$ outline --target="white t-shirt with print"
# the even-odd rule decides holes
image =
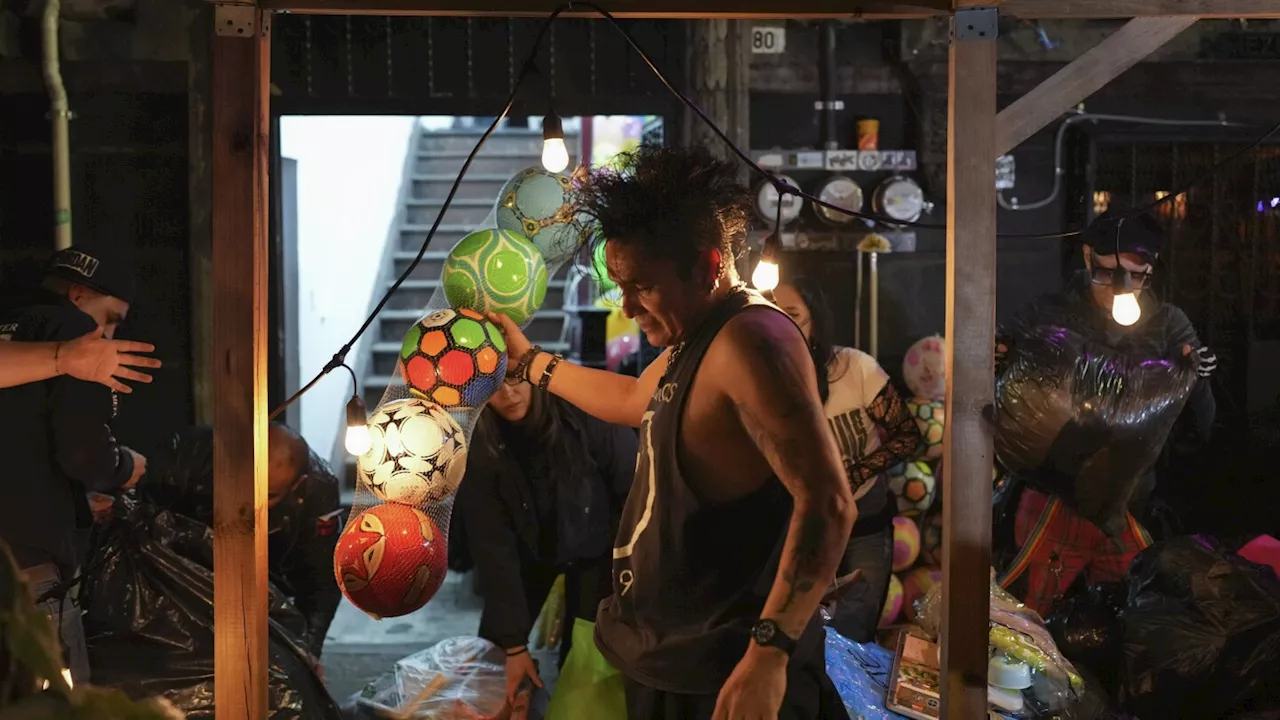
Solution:
[[[888,375],[871,356],[854,348],[838,347],[828,369],[829,381],[829,393],[825,411],[839,447],[846,468],[851,468],[863,457],[877,449],[881,442],[876,425],[866,410],[889,381]],[[854,489],[854,498],[859,499],[868,492],[875,483],[867,482]]]

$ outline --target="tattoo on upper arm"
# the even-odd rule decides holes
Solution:
[[[759,409],[772,415],[771,422],[765,423],[755,409],[742,405],[737,407],[745,428],[770,465],[775,468],[789,468],[802,473],[815,458],[802,451],[803,433],[810,431],[809,425],[801,421],[814,412],[805,379],[805,368],[778,346],[780,338],[772,334],[757,333],[751,337],[746,347],[745,360],[762,368],[761,376],[774,387],[762,391],[775,402],[772,407]]]

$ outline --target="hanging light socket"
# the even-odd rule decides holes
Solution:
[[[344,445],[347,451],[353,455],[359,456],[368,452],[371,447],[371,440],[368,428],[368,416],[366,406],[358,394],[354,394],[346,407],[346,432]]]
[[[569,163],[569,156],[565,141],[562,121],[554,112],[550,112],[543,118],[543,138],[542,163],[547,172],[558,173],[566,169]]]

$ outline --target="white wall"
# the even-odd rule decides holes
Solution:
[[[305,382],[315,376],[357,329],[371,308],[371,298],[380,273],[391,223],[395,220],[405,162],[416,117],[291,116],[281,118],[281,155],[297,160],[298,274],[299,282],[298,327],[300,373]],[[351,393],[351,376],[340,368],[322,380],[301,399],[301,433],[319,455],[330,458],[340,428],[344,425],[343,411]],[[363,343],[375,341],[376,324],[346,356],[353,369]]]

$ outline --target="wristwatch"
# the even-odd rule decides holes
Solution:
[[[775,621],[768,619],[760,619],[753,626],[751,630],[752,638],[759,646],[772,647],[782,650],[788,656],[792,655],[796,647],[797,642],[783,632]]]

